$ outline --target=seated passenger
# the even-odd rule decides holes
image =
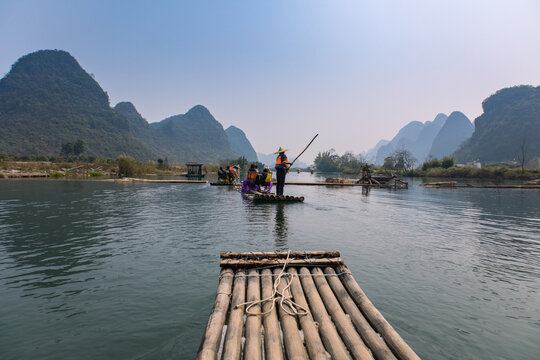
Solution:
[[[218,180],[225,181],[223,180],[227,180],[227,174],[223,168],[221,167],[220,167],[217,174],[218,174]]]
[[[272,181],[272,174],[269,168],[267,166],[262,172],[258,178],[258,183],[259,191],[262,192],[269,193],[271,189],[273,184]]]
[[[251,164],[249,171],[248,169],[247,179],[249,184],[254,186],[255,184],[256,186],[256,181],[258,174],[258,169],[256,164]]]
[[[239,177],[238,172],[240,168],[239,165],[232,165],[234,166],[230,166],[227,173],[229,183],[233,183],[237,181],[235,180]]]

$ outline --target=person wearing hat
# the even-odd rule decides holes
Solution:
[[[284,153],[289,149],[283,149],[281,146],[275,154],[278,154],[276,161],[276,176],[277,180],[276,191],[276,195],[283,195],[283,191],[285,183],[286,174],[290,165],[287,157]]]

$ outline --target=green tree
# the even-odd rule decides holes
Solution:
[[[394,158],[391,156],[389,156],[384,159],[383,167],[382,165],[382,167],[387,170],[394,170],[395,166],[394,162]]]
[[[334,149],[330,149],[330,150],[318,153],[314,161],[315,166],[318,171],[325,172],[336,172],[340,171],[340,157],[336,154]]]
[[[454,166],[454,158],[452,157],[443,157],[443,158],[441,161],[441,167],[445,169],[447,169],[453,166]]]
[[[80,140],[77,140],[73,146],[73,152],[75,156],[78,156],[84,152],[85,148],[85,146],[83,140],[79,139]]]
[[[66,157],[74,153],[74,147],[73,143],[69,142],[68,142],[61,145],[61,155],[66,156]]]
[[[430,159],[432,160],[425,161],[422,165],[422,170],[426,171],[427,170],[431,168],[436,168],[441,167],[441,162],[437,159]]]
[[[413,168],[415,163],[416,163],[416,160],[408,150],[404,149],[398,149],[394,150],[391,156],[392,156],[394,163],[394,169],[397,170],[408,170]]]

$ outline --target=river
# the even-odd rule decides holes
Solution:
[[[305,196],[305,203],[253,205],[231,189],[200,184],[118,183],[98,181],[34,180],[0,180],[0,359],[194,359],[213,303],[218,280],[220,251],[319,250],[339,250],[365,293],[406,341],[423,359],[531,359],[540,357],[540,190],[430,189],[412,186],[407,190],[372,189],[367,195],[360,187],[346,188],[286,186],[285,193]],[[320,181],[316,175],[290,174],[288,180]]]

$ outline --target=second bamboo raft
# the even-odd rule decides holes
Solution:
[[[216,299],[197,356],[199,360],[232,359],[258,360],[311,359],[323,360],[334,359],[420,359],[384,318],[365,295],[337,252],[313,252],[278,252],[222,253],[221,272]],[[299,306],[308,310],[307,314],[291,315],[291,308],[286,305],[281,306],[280,301],[259,303],[259,300],[267,298],[273,294],[274,288]]]
[[[243,195],[249,199],[255,202],[303,202],[305,197],[301,196],[283,195],[278,195],[270,193],[260,193],[243,193]]]

